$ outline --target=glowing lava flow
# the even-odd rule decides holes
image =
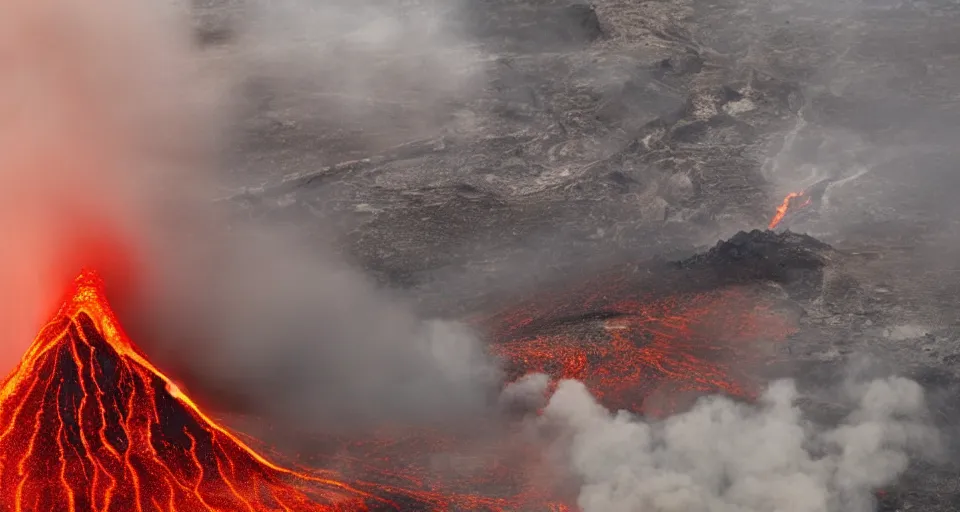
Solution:
[[[509,332],[500,332],[501,342],[493,346],[493,350],[505,360],[515,377],[530,372],[545,372],[553,377],[582,380],[605,406],[658,415],[670,413],[686,404],[678,402],[703,394],[719,392],[746,398],[753,397],[761,384],[751,377],[750,371],[769,361],[777,343],[795,331],[795,325],[762,299],[744,290],[728,289],[714,292],[681,295],[651,300],[620,300],[602,308],[608,318],[596,320],[594,332],[576,335],[541,333],[517,337]],[[522,320],[511,329],[523,329],[526,322]]]
[[[0,510],[21,512],[68,511],[140,512],[247,511],[285,510],[295,511],[365,510],[371,494],[320,474],[301,474],[273,465],[208,417],[128,341],[106,302],[98,276],[84,271],[75,281],[69,296],[53,319],[41,331],[16,370],[2,385],[0,400]]]
[[[379,469],[373,460],[366,472],[399,485],[361,481],[345,484],[336,473],[321,471],[293,471],[270,462],[205,414],[128,340],[106,301],[99,276],[87,270],[77,277],[54,319],[45,325],[21,362],[0,388],[0,511],[21,512],[239,512],[336,512],[377,510],[470,511],[545,510],[567,512],[574,509],[551,501],[547,495],[521,489],[508,498],[479,495],[473,487],[460,492],[445,492],[409,464]],[[362,443],[367,453],[357,462],[362,466],[367,456],[385,459],[373,449],[378,441]],[[397,446],[399,440],[388,440],[383,447]]]
[[[780,206],[777,207],[775,215],[771,219],[768,225],[768,229],[774,229],[783,219],[791,208],[794,207],[794,200],[804,197],[804,192],[791,192],[785,196]],[[807,198],[803,203],[799,204],[798,208],[802,208],[808,206],[811,202],[811,198]]]
[[[105,300],[100,279],[90,271],[77,277],[68,297],[51,322],[45,325],[17,368],[0,388],[0,511],[27,512],[201,512],[416,510],[445,511],[574,510],[551,496],[550,485],[538,485],[537,448],[520,440],[497,447],[491,460],[468,459],[468,468],[436,476],[437,456],[453,455],[463,444],[420,432],[406,441],[391,435],[382,440],[361,440],[354,460],[337,459],[342,469],[376,477],[382,485],[357,480],[347,485],[337,473],[291,471],[269,461],[205,414],[128,340]],[[572,329],[523,331],[529,324],[516,309],[493,350],[508,360],[517,374],[540,370],[556,377],[582,379],[605,405],[647,412],[670,412],[686,393],[723,392],[750,397],[755,390],[743,364],[770,356],[762,348],[792,332],[792,324],[756,297],[741,290],[727,290],[648,300],[637,298],[614,301],[602,307],[607,315],[579,323],[600,326],[593,334]],[[596,311],[595,296],[571,305],[575,311]],[[482,454],[498,446],[495,442],[477,453]],[[475,493],[483,488],[498,496]]]

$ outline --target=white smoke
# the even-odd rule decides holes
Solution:
[[[562,380],[537,421],[541,429],[557,429],[563,433],[555,442],[573,475],[581,481],[578,504],[584,512],[855,512],[874,510],[874,491],[891,483],[906,470],[912,453],[928,454],[939,445],[939,435],[925,420],[927,411],[922,387],[905,378],[888,378],[844,386],[843,398],[853,401],[854,409],[837,427],[818,427],[805,416],[797,404],[799,396],[793,380],[783,380],[772,383],[756,404],[739,403],[723,396],[702,398],[692,409],[660,421],[647,420],[623,411],[612,413],[596,402],[582,382]],[[524,379],[521,390],[507,394],[543,395],[546,379]]]

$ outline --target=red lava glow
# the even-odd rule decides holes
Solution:
[[[617,279],[608,283],[603,277],[588,288],[550,296],[552,301],[515,304],[501,313],[472,319],[495,330],[491,351],[503,359],[512,379],[533,372],[545,372],[555,379],[568,378],[582,380],[605,406],[661,417],[686,407],[692,397],[719,392],[747,399],[756,397],[764,382],[752,372],[773,360],[778,344],[796,331],[796,323],[765,294],[743,287],[696,293],[681,293],[657,298],[629,295],[630,283]],[[542,452],[507,434],[472,451],[463,442],[441,433],[392,431],[364,439],[323,439],[337,448],[336,465],[352,473],[375,474],[401,488],[432,489],[501,489],[503,498],[469,496],[465,492],[445,510],[545,510],[556,512],[576,511],[550,492],[559,475],[543,474]],[[438,463],[442,469],[438,480]]]
[[[356,440],[325,438],[339,453],[327,459],[342,471],[291,470],[272,462],[206,414],[128,340],[106,301],[99,276],[87,270],[76,278],[61,308],[41,331],[17,368],[0,387],[0,511],[30,512],[359,511],[367,510],[488,511],[538,510],[556,512],[572,512],[576,509],[553,496],[554,475],[545,473],[538,448],[510,435],[470,448],[451,436],[420,431]],[[533,371],[584,381],[605,405],[653,414],[670,413],[685,395],[718,392],[751,398],[759,388],[744,369],[769,357],[769,345],[793,333],[793,324],[751,292],[729,289],[715,292],[686,294],[655,300],[620,300],[604,306],[605,319],[595,321],[595,332],[550,334],[550,329],[524,334],[535,318],[514,308],[492,351],[508,361],[516,376]],[[573,309],[596,309],[597,296]],[[363,476],[348,483],[343,474]]]
[[[493,346],[494,352],[504,359],[515,377],[535,371],[546,373],[557,379],[576,379],[584,382],[601,402],[608,407],[659,415],[670,413],[685,405],[676,401],[708,393],[723,393],[748,399],[756,396],[762,383],[751,377],[750,371],[771,360],[777,343],[796,331],[795,323],[773,308],[768,301],[744,290],[728,289],[713,292],[682,295],[652,300],[621,300],[603,308],[608,314],[606,320],[597,320],[594,332],[578,336],[537,333],[516,337],[533,319],[517,313],[507,320],[507,328],[499,334],[502,341]]]
[[[774,229],[783,219],[791,208],[802,208],[811,204],[811,200],[808,196],[802,203],[795,204],[800,198],[804,198],[804,192],[791,192],[785,196],[780,206],[777,207],[775,215],[771,219],[768,225],[768,229]]]
[[[79,511],[310,510],[357,510],[369,497],[369,493],[323,476],[301,474],[281,468],[266,460],[208,417],[128,341],[103,296],[101,280],[91,272],[84,272],[76,279],[71,293],[51,322],[44,327],[13,374],[4,382],[0,395],[0,489],[5,511]]]
[[[75,280],[63,305],[39,334],[21,362],[0,388],[0,510],[20,512],[66,512],[331,511],[397,510],[448,511],[498,511],[524,509],[533,502],[539,511],[569,512],[574,509],[550,502],[545,495],[522,491],[511,498],[493,498],[466,493],[446,492],[423,478],[410,476],[407,466],[395,471],[392,478],[398,485],[363,482],[346,483],[336,473],[324,471],[294,471],[274,464],[208,416],[128,340],[105,299],[101,279],[94,273],[86,270]],[[367,457],[383,460],[373,441],[363,445]],[[384,443],[385,450],[398,444],[397,439]]]

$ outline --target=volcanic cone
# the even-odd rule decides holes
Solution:
[[[265,459],[201,411],[128,340],[106,302],[101,281],[91,270],[78,275],[59,311],[41,331],[13,374],[2,384],[0,400],[0,511],[130,512],[135,511],[267,511],[363,510],[370,495],[322,474],[289,471]]]

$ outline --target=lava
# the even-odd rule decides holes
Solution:
[[[84,271],[76,278],[65,301],[49,323],[44,326],[18,366],[0,389],[0,510],[19,512],[120,512],[277,511],[456,510],[469,511],[544,510],[570,512],[574,509],[525,484],[505,498],[476,494],[477,479],[464,482],[464,492],[452,491],[426,476],[429,471],[391,459],[399,449],[410,451],[397,436],[385,441],[367,440],[359,444],[363,455],[352,465],[340,460],[342,469],[357,469],[377,477],[378,484],[362,479],[347,484],[341,474],[323,470],[291,470],[273,463],[207,415],[129,341],[107,303],[100,278],[93,271]],[[431,452],[451,450],[450,446],[435,446],[437,438],[418,432],[414,438]],[[497,471],[507,470],[506,480],[523,478],[522,471],[496,464],[482,469],[497,477]]]
[[[15,371],[7,379],[0,390],[0,490],[5,511],[116,511],[273,510],[304,511],[364,509],[371,493],[319,474],[303,474],[280,467],[265,459],[207,416],[128,340],[104,298],[100,278],[87,270],[76,279],[69,296],[51,321],[44,326]]]
[[[584,382],[605,406],[656,415],[673,412],[684,405],[678,401],[709,393],[720,393],[747,398],[755,397],[762,384],[749,373],[770,361],[778,342],[795,332],[795,325],[767,301],[745,290],[731,288],[723,290],[646,299],[620,299],[602,307],[594,316],[580,318],[587,331],[572,336],[567,327],[556,333],[535,332],[526,336],[531,319],[515,312],[492,350],[503,358],[515,377],[531,372],[544,372],[557,379],[576,379]],[[590,298],[582,307],[591,308]]]
[[[100,278],[89,270],[78,275],[60,309],[38,335],[21,362],[0,388],[0,510],[17,512],[266,511],[452,510],[477,511],[540,510],[571,512],[576,509],[555,498],[537,447],[525,444],[522,437],[506,435],[470,448],[454,437],[426,432],[390,433],[378,439],[324,440],[341,448],[326,461],[359,478],[349,483],[340,471],[286,469],[269,460],[205,413],[127,338],[106,301]],[[530,328],[542,311],[513,309],[491,350],[506,360],[516,376],[533,371],[584,381],[605,405],[653,414],[672,412],[686,395],[719,392],[752,398],[758,388],[745,369],[768,358],[770,344],[790,334],[794,326],[769,304],[742,289],[727,289],[713,292],[681,293],[661,299],[613,298],[598,292],[565,307],[593,313],[561,321],[562,329]],[[577,332],[568,322],[594,326],[593,332]],[[438,460],[447,460],[453,466],[438,470]]]
[[[811,200],[809,197],[805,197],[805,192],[791,192],[785,196],[780,206],[777,207],[775,215],[771,219],[768,225],[768,229],[774,229],[783,219],[791,208],[802,208],[811,204]],[[798,204],[793,204],[801,198],[806,198],[803,202]]]

